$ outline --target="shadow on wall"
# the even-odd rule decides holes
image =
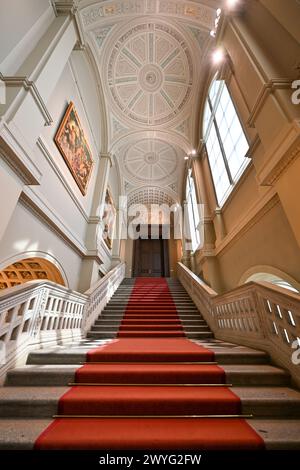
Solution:
[[[18,261],[8,266],[0,272],[0,290],[6,289],[12,287],[34,280],[49,280],[61,285],[65,286],[65,283],[61,274],[57,267],[49,261],[44,259],[34,257],[36,258],[29,258]]]
[[[240,280],[239,285],[244,284],[248,282],[258,282],[262,281],[264,282],[268,282],[272,284],[291,291],[296,293],[300,293],[300,283],[287,274],[275,268],[269,267],[259,267],[261,269],[253,268],[245,273]]]

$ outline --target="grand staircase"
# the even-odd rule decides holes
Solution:
[[[123,317],[132,292],[132,288],[134,284],[134,279],[126,279],[104,309],[102,314],[96,322],[88,334],[88,338],[99,339],[115,338],[122,322],[122,331],[133,337],[139,337],[148,336],[149,331],[157,332],[157,336],[170,337],[182,336],[182,331],[177,331],[182,327],[187,337],[191,339],[204,339],[211,338],[213,335],[192,300],[177,280],[168,279],[168,284],[177,313],[175,316],[166,309],[166,307],[168,301],[161,296],[159,302],[156,301],[156,307],[160,306],[163,310],[161,310],[159,317],[151,311],[151,307],[144,307],[143,314],[140,313],[139,301],[126,316],[126,322]]]
[[[158,297],[145,288],[138,294],[134,293],[134,280],[125,279],[103,311],[85,340],[65,346],[31,352],[25,366],[13,369],[8,373],[5,386],[0,389],[0,449],[32,449],[41,433],[51,424],[55,415],[67,423],[69,415],[78,418],[84,430],[85,420],[82,414],[91,413],[88,406],[80,401],[80,394],[88,390],[88,401],[94,402],[94,423],[98,419],[101,425],[103,449],[111,441],[117,449],[128,445],[128,433],[122,434],[122,425],[131,426],[130,434],[134,435],[136,427],[141,426],[140,436],[134,436],[141,448],[159,435],[161,448],[175,448],[182,449],[191,447],[190,434],[195,433],[195,448],[199,428],[207,425],[214,439],[218,440],[218,427],[220,423],[225,426],[224,440],[241,420],[245,421],[262,439],[267,449],[300,449],[300,393],[292,387],[289,374],[283,370],[271,364],[266,353],[216,340],[195,305],[177,280],[168,280],[168,293],[165,288]],[[174,349],[177,342],[187,337],[190,341],[190,351]],[[120,339],[125,345],[125,349],[110,350]],[[224,419],[219,420],[212,416],[212,409],[217,409]],[[152,344],[161,345],[160,350],[151,350]],[[145,420],[152,423],[145,432]],[[149,301],[154,302],[155,308],[150,307]],[[64,402],[60,399],[67,392]],[[230,417],[230,410],[237,410]],[[200,345],[199,354],[195,345]],[[223,410],[225,397],[226,406]]]

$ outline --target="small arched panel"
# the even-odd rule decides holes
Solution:
[[[34,257],[36,258],[28,258],[17,261],[0,271],[0,288],[1,290],[16,286],[34,280],[49,280],[61,285],[66,285],[61,274],[57,267],[49,261],[44,259]]]

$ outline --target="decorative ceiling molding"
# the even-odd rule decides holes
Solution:
[[[100,51],[102,48],[102,46],[105,41],[106,38],[110,32],[113,27],[113,25],[106,25],[101,28],[97,29],[98,30],[93,31],[93,35],[98,48]]]
[[[144,139],[134,143],[128,147],[126,151],[120,152],[119,159],[119,163],[122,169],[122,173],[129,182],[137,184],[166,184],[168,181],[176,179],[178,166],[178,154],[174,147],[167,143],[156,139]]]
[[[128,121],[131,125],[153,127],[168,125],[182,113],[187,106],[192,95],[192,90],[194,71],[192,56],[189,46],[182,34],[171,25],[152,20],[145,22],[134,22],[129,26],[122,27],[107,45],[106,52],[103,56],[103,79],[109,100],[116,114],[122,119]]]
[[[137,15],[163,15],[172,18],[191,21],[196,25],[209,31],[213,29],[215,23],[216,15],[215,9],[203,4],[194,1],[172,0],[115,0],[113,1],[102,1],[95,5],[95,4],[82,9],[81,13],[82,22],[85,28],[89,28],[106,19],[118,17],[125,17]]]
[[[177,195],[173,193],[169,190],[167,188],[163,189],[159,187],[153,186],[139,188],[131,192],[128,196],[128,207],[134,204],[142,204],[146,205],[151,204],[166,204],[170,206],[178,202]]]

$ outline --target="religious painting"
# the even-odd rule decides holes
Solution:
[[[112,241],[113,235],[116,216],[116,211],[111,193],[109,189],[108,188],[106,192],[105,203],[105,207],[103,215],[104,228],[103,233],[103,239],[110,250],[112,247]]]
[[[79,188],[83,195],[86,195],[88,183],[92,172],[93,163],[92,154],[86,139],[73,103],[71,102],[69,105],[64,117],[56,134],[54,140],[68,167]]]

